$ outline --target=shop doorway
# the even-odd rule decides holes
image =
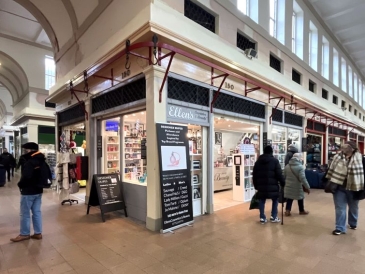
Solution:
[[[323,147],[323,135],[309,134],[307,136],[307,148],[306,167],[309,168],[316,168],[320,167],[323,163],[323,158],[322,160],[323,151],[322,153]]]
[[[233,195],[234,174],[233,159],[233,154],[239,154],[241,144],[254,144],[256,160],[260,153],[260,124],[243,120],[220,117],[216,117],[214,120],[214,152],[213,156],[214,164],[214,170],[213,185],[214,193],[213,202],[215,211],[241,204],[243,201],[234,200]],[[249,184],[252,184],[252,171],[253,165],[246,177],[250,181]]]

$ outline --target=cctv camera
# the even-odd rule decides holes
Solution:
[[[348,109],[345,107],[341,107],[342,110],[345,111]]]

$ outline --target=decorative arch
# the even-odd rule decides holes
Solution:
[[[4,52],[0,51],[0,58],[1,62],[0,71],[0,83],[10,92],[12,99],[13,103],[15,103],[25,95],[29,92],[29,83],[28,78],[25,72],[21,66],[11,57]]]
[[[31,13],[37,20],[41,25],[48,36],[51,42],[54,53],[59,52],[60,49],[59,46],[58,40],[54,30],[46,17],[30,0],[13,0],[17,3],[23,7]]]

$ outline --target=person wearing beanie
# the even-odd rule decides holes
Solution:
[[[294,144],[290,144],[288,147],[288,150],[284,160],[285,166],[289,163],[290,159],[292,158],[295,153],[298,153],[298,149]]]
[[[302,153],[295,153],[286,166],[284,170],[285,184],[284,192],[284,196],[287,200],[286,201],[286,207],[285,216],[291,216],[291,211],[293,200],[298,200],[299,214],[302,215],[306,215],[310,213],[304,209],[304,192],[310,194],[310,187],[308,182],[305,176],[305,172],[304,167],[302,163]]]
[[[264,149],[264,154],[260,155],[255,164],[253,170],[253,185],[257,191],[256,196],[259,200],[260,218],[260,223],[264,225],[267,221],[265,213],[265,207],[266,199],[272,199],[272,207],[270,221],[273,223],[278,223],[281,221],[278,217],[278,199],[280,194],[280,190],[279,183],[283,188],[285,184],[284,176],[283,178],[280,162],[273,156],[273,150],[271,146],[266,146]]]
[[[38,151],[38,144],[31,142],[22,145],[22,147],[26,153],[22,156],[24,160],[24,163],[21,170],[21,177],[18,185],[21,194],[20,205],[20,234],[16,237],[9,239],[13,242],[18,242],[31,239],[30,238],[38,240],[42,239],[42,217],[41,208],[43,188],[39,186],[40,173],[35,171],[37,167],[39,168],[45,161],[45,157],[42,153]],[[31,217],[30,212],[32,212],[32,219],[34,231],[34,235],[30,236]]]
[[[358,205],[361,198],[357,197],[358,194],[364,191],[364,175],[365,171],[364,168],[365,164],[364,159],[359,151],[358,151],[356,143],[352,141],[346,141],[341,147],[341,153],[335,155],[328,171],[326,177],[330,182],[337,185],[333,195],[335,207],[335,212],[336,220],[335,229],[332,233],[335,235],[345,234],[347,229],[346,224],[347,214],[347,206],[348,208],[348,225],[350,229],[356,230],[357,226],[359,211]]]

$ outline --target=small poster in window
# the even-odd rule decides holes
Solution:
[[[215,132],[215,145],[222,145],[222,132]]]

